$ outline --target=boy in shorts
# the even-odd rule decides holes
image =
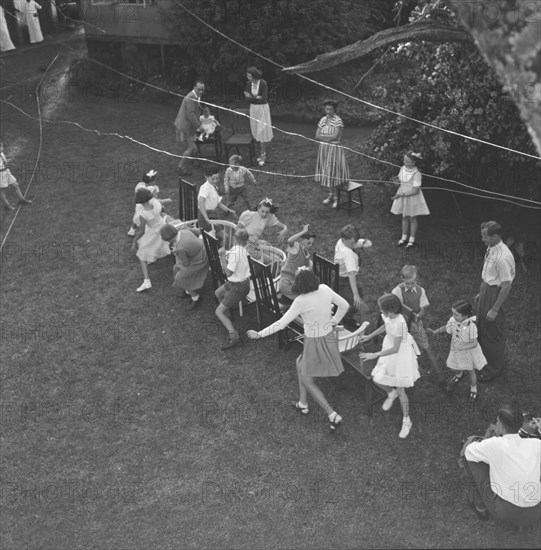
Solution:
[[[422,319],[425,315],[429,302],[424,288],[417,283],[418,272],[416,267],[412,265],[405,265],[401,271],[401,275],[402,283],[395,287],[391,292],[399,298],[401,302],[412,310],[412,317],[409,327],[409,331],[420,349],[426,354],[432,367],[438,378],[439,385],[443,387],[445,382],[442,374],[436,359],[430,348],[426,332],[425,331]]]
[[[227,277],[227,281],[215,291],[215,295],[220,303],[215,311],[216,315],[228,332],[229,336],[229,342],[222,346],[222,351],[236,347],[241,342],[239,334],[235,328],[228,314],[230,310],[239,304],[250,292],[250,272],[246,247],[249,237],[248,233],[244,230],[240,229],[235,232],[235,240],[236,244],[225,254],[227,264],[224,270]]]

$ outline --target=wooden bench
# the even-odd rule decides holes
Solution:
[[[358,346],[357,348],[347,351],[341,354],[342,362],[345,368],[350,367],[360,375],[360,379],[364,386],[365,410],[367,416],[372,416],[374,405],[382,401],[387,397],[386,393],[374,383],[372,378],[371,373],[378,359],[365,361],[361,361],[359,357],[360,350]]]

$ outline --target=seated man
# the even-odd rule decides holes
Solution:
[[[540,514],[541,440],[534,438],[524,438],[517,432],[520,426],[509,407],[502,407],[498,412],[497,421],[494,435],[501,433],[502,437],[489,437],[480,441],[467,440],[464,448],[463,473],[467,483],[473,490],[468,496],[471,506],[481,520],[486,520],[490,517],[518,526],[527,526],[539,521]]]

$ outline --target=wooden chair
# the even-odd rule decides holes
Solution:
[[[282,316],[283,312],[278,301],[276,289],[274,280],[272,276],[270,265],[266,265],[254,259],[249,256],[249,262],[252,282],[255,294],[258,324],[259,330],[265,328],[264,318],[268,317],[273,321],[279,320]],[[302,342],[304,337],[304,328],[302,322],[295,320],[286,327],[286,329],[278,332],[278,344],[279,348],[287,348],[290,343],[295,341]]]
[[[231,149],[234,149],[240,156],[240,147],[247,147],[249,155],[250,163],[252,166],[254,164],[255,154],[255,141],[252,135],[250,126],[249,109],[237,109],[231,113],[231,130],[232,134],[223,144],[225,150],[226,162],[229,158]]]
[[[347,210],[349,216],[351,215],[351,211],[359,208],[364,212],[364,207],[362,194],[363,188],[363,184],[352,181],[348,181],[348,182],[338,187],[337,188],[337,197],[338,201],[337,210],[343,209]],[[344,193],[346,200],[342,201],[342,193]]]
[[[320,283],[329,286],[334,292],[338,293],[339,287],[339,264],[330,261],[315,253],[313,255],[313,269],[314,273],[319,279]]]
[[[209,263],[209,268],[212,277],[214,290],[216,290],[226,282],[227,278],[223,268],[220,256],[219,251],[223,244],[212,234],[203,230],[202,235]],[[241,300],[239,303],[239,313],[240,317],[243,317],[243,304]],[[217,223],[213,228],[213,230],[218,227]],[[232,222],[224,222],[229,224]],[[234,236],[234,230],[232,234]]]
[[[203,231],[202,235],[206,251],[213,283],[214,291],[226,282],[227,278],[224,272],[219,253],[220,245],[220,241],[207,231]]]
[[[179,189],[179,219],[182,221],[197,220],[198,214],[197,196],[198,192],[196,185],[185,180],[181,177],[179,177],[178,185]]]
[[[338,334],[338,338],[339,350],[341,354],[356,348],[359,344],[361,338],[364,334],[369,323],[370,322],[366,321],[355,331],[351,332],[343,327],[341,326]]]

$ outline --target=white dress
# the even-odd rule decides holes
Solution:
[[[419,349],[413,338],[408,331],[406,322],[403,316],[400,314],[393,318],[391,318],[381,315],[385,325],[386,334],[382,346],[382,352],[393,347],[394,338],[400,336],[401,338],[401,344],[397,353],[379,358],[372,372],[373,382],[392,387],[412,387],[416,380],[420,378],[418,367],[417,357],[420,353]]]
[[[161,216],[162,206],[159,200],[153,198],[149,201],[153,209],[143,209],[140,216],[146,222],[144,235],[138,240],[138,246],[137,257],[141,260],[151,263],[161,258],[171,254],[169,243],[161,238],[160,229],[166,223],[163,217]]]
[[[455,370],[481,370],[487,363],[486,359],[479,343],[473,348],[463,349],[465,345],[471,345],[478,337],[478,331],[475,323],[476,317],[474,316],[457,323],[453,316],[448,321],[446,327],[446,332],[452,335],[450,352],[447,361],[448,368]]]
[[[392,202],[391,213],[399,215],[413,217],[421,215],[429,215],[430,212],[422,191],[420,188],[417,194],[406,196],[400,196]],[[397,192],[399,194],[409,190],[413,187],[421,187],[421,182],[422,178],[420,173],[416,167],[409,169],[402,165],[398,177],[401,184]]]
[[[159,187],[156,185],[148,185],[144,182],[139,182],[135,187],[135,192],[141,188],[147,188],[152,193],[154,198],[157,198],[159,191]],[[142,204],[136,204],[132,222],[136,227],[139,227],[140,223],[139,217],[141,213],[144,208]]]
[[[29,33],[30,43],[38,43],[43,41],[43,37],[38,16],[38,10],[42,9],[40,5],[34,0],[21,2],[21,12],[24,13],[24,20],[28,28]]]
[[[11,39],[5,17],[4,10],[0,5],[0,51],[5,52],[10,51],[16,49]]]

